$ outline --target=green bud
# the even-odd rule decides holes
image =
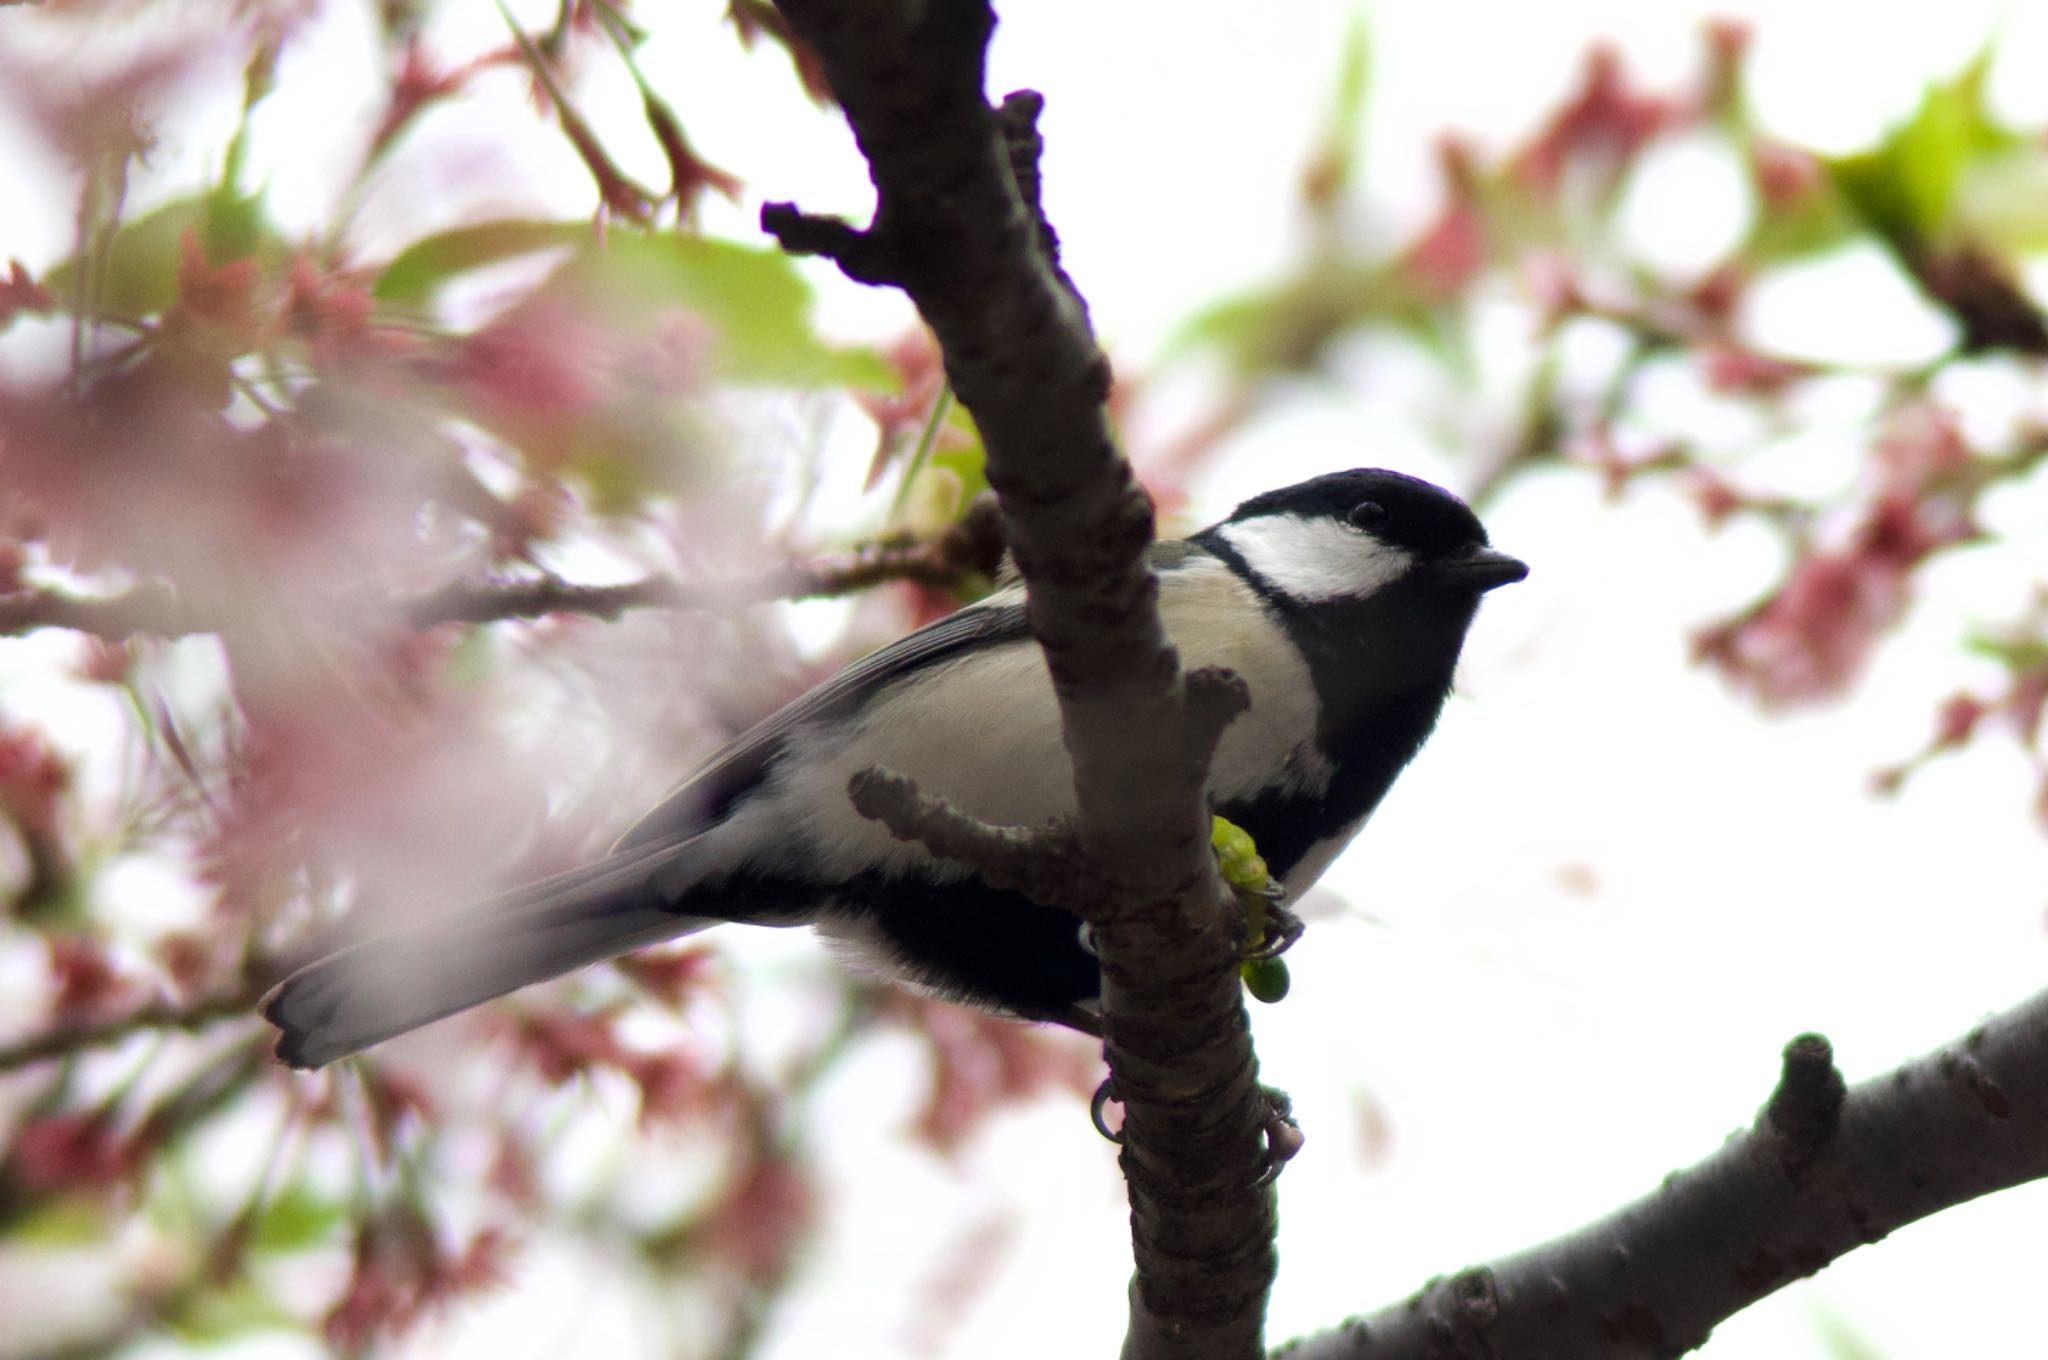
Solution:
[[[1254,999],[1267,1004],[1277,1003],[1285,997],[1290,989],[1291,981],[1286,962],[1278,958],[1247,961],[1240,965],[1240,972],[1247,990]]]
[[[1236,888],[1263,889],[1269,879],[1268,867],[1259,855],[1253,837],[1221,816],[1212,816],[1212,846],[1218,858],[1220,872],[1227,882]]]

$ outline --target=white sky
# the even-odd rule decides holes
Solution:
[[[1282,1271],[1269,1333],[1276,1340],[1400,1298],[1427,1277],[1556,1235],[1643,1192],[1747,1122],[1772,1087],[1780,1045],[1804,1028],[1827,1033],[1852,1081],[1940,1043],[2042,984],[2048,860],[2025,765],[1994,737],[1880,804],[1863,795],[1866,773],[1917,748],[1942,697],[1981,672],[1952,646],[1963,621],[2002,618],[2046,567],[2039,544],[1947,562],[1853,705],[1765,722],[1685,661],[1688,628],[1745,602],[1773,568],[1768,544],[1739,532],[1712,539],[1658,492],[1609,514],[1583,480],[1552,475],[1516,488],[1489,517],[1495,542],[1532,563],[1531,579],[1489,600],[1441,731],[1327,885],[1351,905],[1316,922],[1292,961],[1295,997],[1254,1015],[1266,1078],[1293,1093],[1309,1144],[1281,1181]],[[1278,268],[1297,244],[1293,182],[1322,116],[1351,5],[1322,0],[1266,11],[1212,3],[1132,5],[1036,0],[1007,6],[991,82],[1045,92],[1046,200],[1099,326],[1118,354],[1141,365],[1193,308]],[[898,1353],[915,1333],[910,1287],[933,1279],[975,1234],[1006,1234],[1005,1272],[935,1349],[957,1357],[1109,1352],[1120,1334],[1129,1257],[1114,1161],[1071,1105],[1019,1112],[950,1168],[893,1141],[889,1098],[913,1099],[914,1059],[883,1046],[827,1093],[843,1135],[825,1152],[842,1194],[801,1296],[772,1323],[767,1356]],[[1500,147],[1575,81],[1588,38],[1613,37],[1652,86],[1694,69],[1702,8],[1682,3],[1464,3],[1373,6],[1369,178],[1390,232],[1421,222],[1435,204],[1433,137],[1446,126]],[[1704,1355],[1819,1360],[1834,1318],[1890,1357],[2014,1354],[2012,1336],[2035,1335],[2048,1194],[2036,1186],[1908,1230],[1726,1325]],[[2041,6],[1750,3],[1711,11],[1757,15],[1753,90],[1762,117],[1790,138],[1838,150],[1862,144],[2003,25],[1996,95],[2016,117],[2048,118],[2048,21]],[[755,194],[858,215],[868,199],[848,138],[795,101],[774,57],[741,60],[697,30],[647,56],[706,156],[745,173]],[[564,1251],[531,1258],[526,1285],[425,1330],[408,1354],[560,1355],[563,1308],[578,1310],[577,1352],[651,1355],[625,1321],[639,1301],[611,1263]],[[1295,476],[1390,456],[1454,484],[1460,473],[1354,394],[1320,393],[1249,430],[1206,489],[1207,511]],[[294,124],[295,154],[269,147],[273,193],[287,212],[346,119]],[[820,268],[829,317],[853,332],[890,334],[901,304],[836,283]],[[1809,342],[1822,349],[1915,321],[1907,300],[1889,318],[1851,309]],[[1359,1153],[1368,1103],[1390,1121],[1391,1153],[1369,1166]],[[346,61],[349,20],[339,11],[321,62]],[[1846,306],[1838,289],[1794,308],[1795,321]],[[309,1355],[303,1342],[238,1346],[235,1355]],[[756,197],[712,225],[751,233]],[[573,166],[532,167],[535,184],[580,182]],[[33,262],[62,252],[57,240],[6,245]],[[1649,207],[1645,237],[1691,229]],[[803,942],[777,937],[757,946],[774,958]]]

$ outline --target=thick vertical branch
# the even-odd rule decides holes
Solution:
[[[904,288],[938,339],[953,390],[977,421],[1014,556],[1029,588],[1029,618],[1048,659],[1076,772],[1079,846],[1121,901],[1097,926],[1107,1050],[1125,1109],[1125,1155],[1138,1263],[1128,1355],[1253,1355],[1273,1266],[1271,1204],[1263,1183],[1262,1108],[1233,962],[1237,944],[1231,906],[1208,854],[1203,787],[1213,739],[1243,700],[1227,683],[1190,688],[1156,614],[1157,584],[1142,560],[1153,533],[1152,509],[1114,443],[1105,408],[1111,377],[1079,296],[1058,266],[1055,237],[1036,208],[1037,95],[1016,94],[994,109],[983,95],[985,50],[995,16],[982,0],[780,0],[792,28],[818,55],[869,165],[878,200],[867,229],[769,204],[761,220],[791,250],[828,255],[853,279]]]

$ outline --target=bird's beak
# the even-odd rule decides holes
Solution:
[[[1529,573],[1529,567],[1521,560],[1488,547],[1478,547],[1444,561],[1443,566],[1456,580],[1479,593],[1523,580]]]

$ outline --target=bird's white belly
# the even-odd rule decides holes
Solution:
[[[1075,811],[1072,768],[1062,738],[1058,707],[1042,652],[1032,639],[1020,639],[942,663],[869,702],[853,725],[798,734],[764,792],[733,811],[729,845],[767,845],[793,838],[809,848],[817,869],[829,875],[914,868],[945,878],[965,873],[956,866],[936,865],[921,845],[900,841],[853,810],[847,790],[853,776],[873,766],[887,767],[971,815],[994,824],[1031,826]],[[1215,803],[1253,796],[1268,788],[1315,793],[1327,785],[1332,770],[1315,745],[1315,691],[1302,658],[1274,617],[1236,575],[1220,562],[1196,562],[1177,569],[1162,592],[1162,617],[1186,667],[1223,666],[1235,671],[1249,686],[1252,706],[1224,732],[1211,771],[1209,794]]]

